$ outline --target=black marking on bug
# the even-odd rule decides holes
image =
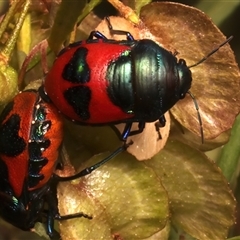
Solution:
[[[131,44],[131,51],[127,50],[120,57],[109,64],[106,77],[109,83],[108,90],[107,88],[108,95],[112,102],[127,113],[134,114],[134,120],[150,122],[155,121],[174,105],[180,98],[181,84],[181,79],[178,73],[178,68],[182,67],[179,71],[188,77],[189,84],[183,85],[190,88],[191,80],[191,72],[183,62],[178,63],[176,57],[166,50],[150,40],[145,39],[138,41],[133,41]]]
[[[86,86],[77,86],[68,89],[64,92],[64,96],[67,101],[73,108],[77,115],[84,121],[88,120],[90,117],[89,106],[91,98],[91,90]]]
[[[28,187],[31,188],[36,186],[40,181],[44,179],[44,175],[40,173],[43,167],[48,163],[48,159],[42,155],[47,148],[49,148],[51,144],[50,140],[45,138],[45,134],[48,132],[51,127],[51,120],[47,120],[46,117],[46,113],[45,109],[42,105],[42,101],[39,97],[36,102],[38,103],[35,106],[35,110],[33,113],[33,120],[34,120],[31,126],[30,140],[29,143],[28,147],[29,151],[29,168],[28,173],[29,171]]]
[[[108,95],[112,102],[117,106],[121,107],[121,109],[127,113],[132,112],[134,105],[133,82],[133,73],[132,62],[131,51],[127,50],[122,53],[120,57],[110,63],[108,66],[106,74],[106,78],[109,83],[107,90]]]
[[[179,89],[179,78],[176,65],[177,61],[175,57],[166,50],[158,45],[154,42],[150,40],[144,39],[146,40],[140,40],[136,46],[132,50],[132,55],[134,56],[135,76],[137,80],[134,85],[135,99],[135,113],[136,117],[142,117],[142,119],[147,119],[148,121],[152,121],[156,120],[174,105],[176,100],[178,97],[175,93],[176,89]]]
[[[0,159],[0,177],[1,175],[0,180],[0,192],[6,192],[11,195],[13,195],[13,191],[10,185],[9,180],[8,168],[5,162]]]
[[[86,57],[88,53],[88,51],[86,48],[82,47],[81,47],[77,49],[70,60],[66,65],[63,70],[62,74],[62,78],[72,83],[81,83],[83,84],[89,82],[90,78],[90,70],[88,65],[86,61]]]
[[[0,123],[1,125],[3,121],[6,120],[7,117],[12,110],[14,106],[14,101],[10,102],[9,102],[3,110],[0,116]]]
[[[44,157],[37,157],[36,159],[32,159],[34,160],[30,162],[29,171],[31,176],[39,176],[39,173],[44,166],[48,163],[48,160]]]
[[[30,188],[36,186],[43,178],[44,180],[44,176],[43,174],[39,174],[42,169],[48,162],[48,160],[47,159],[42,157],[42,152],[50,146],[50,140],[47,140],[43,142],[33,142],[29,143],[29,159],[30,157],[29,166],[29,176],[28,185]]]
[[[26,147],[26,143],[23,138],[18,135],[20,128],[20,123],[21,119],[19,115],[18,114],[14,114],[9,117],[9,118],[5,123],[1,125],[0,130],[0,152],[5,155],[11,157],[15,157],[22,153],[25,149]]]
[[[45,85],[41,85],[38,90],[38,92],[42,100],[46,103],[52,103],[51,99],[49,97],[45,91],[44,86]]]

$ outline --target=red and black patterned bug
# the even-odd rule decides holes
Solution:
[[[60,216],[57,205],[56,189],[57,185],[60,181],[67,181],[87,175],[117,154],[123,151],[125,147],[120,147],[108,157],[97,164],[83,170],[75,175],[67,177],[60,177],[54,173],[58,163],[58,151],[61,144],[63,136],[62,121],[61,117],[54,105],[43,100],[37,91],[30,90],[22,92],[15,96],[13,100],[7,104],[0,117],[0,200],[1,204],[0,209],[0,215],[6,220],[12,224],[24,230],[28,230],[32,228],[37,221],[46,215],[47,221],[47,231],[50,237],[54,236],[54,231],[53,227],[54,219],[63,220],[78,217],[92,218],[84,213],[78,213],[64,216]],[[44,209],[44,202],[48,203],[48,208],[47,213]]]
[[[195,99],[189,91],[191,87],[192,79],[190,68],[199,64],[204,61],[221,47],[232,39],[232,36],[197,63],[191,66],[187,66],[185,60],[176,58],[172,53],[161,47],[153,41],[148,39],[139,40],[135,40],[132,35],[128,32],[120,30],[113,30],[107,17],[109,28],[112,34],[119,34],[126,35],[126,40],[121,41],[109,40],[101,33],[97,31],[92,32],[87,40],[74,43],[62,50],[59,54],[52,67],[46,76],[44,84],[44,91],[59,110],[62,113],[69,118],[82,124],[96,125],[103,124],[127,123],[121,137],[124,141],[129,136],[142,132],[146,122],[151,122],[159,120],[159,126],[164,126],[165,122],[164,113],[174,106],[179,100],[184,98],[188,92],[193,99],[197,110],[198,111],[198,107]],[[138,121],[139,129],[135,131],[131,131],[132,123]],[[203,139],[203,130],[200,116],[198,112],[202,141]]]

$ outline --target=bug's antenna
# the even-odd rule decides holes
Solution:
[[[223,46],[233,39],[233,36],[231,36],[227,39],[217,47],[209,53],[199,61],[196,63],[190,66],[187,67],[190,68],[191,68],[196,66],[203,62],[212,55],[216,52]]]
[[[193,101],[195,106],[196,112],[197,110],[198,119],[200,127],[200,132],[201,136],[202,144],[204,143],[204,137],[203,128],[201,116],[199,111],[199,107],[196,99],[193,94],[189,91],[187,93],[189,94]]]

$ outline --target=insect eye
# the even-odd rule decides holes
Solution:
[[[180,95],[180,99],[186,98],[185,97],[186,93],[181,93]]]

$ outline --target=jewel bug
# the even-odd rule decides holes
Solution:
[[[200,125],[200,130],[203,142],[203,128],[197,102],[190,90],[192,81],[192,76],[190,68],[198,65],[204,61],[213,54],[221,47],[230,41],[232,37],[229,38],[197,63],[191,66],[187,66],[185,59],[177,59],[176,56],[153,41],[149,39],[135,40],[129,32],[121,30],[114,30],[108,18],[107,19],[109,29],[112,34],[126,35],[126,40],[119,41],[108,39],[99,31],[92,31],[86,41],[82,41],[71,44],[60,52],[47,75],[44,84],[44,91],[59,110],[62,113],[69,118],[81,124],[88,124],[92,125],[126,123],[125,127],[120,138],[125,141],[127,137],[142,132],[146,122],[152,122],[159,120],[158,128],[165,126],[165,121],[164,113],[173,107],[179,100],[184,98],[188,92],[193,99],[197,112]],[[131,130],[133,121],[138,123],[138,130]]]
[[[125,150],[125,147],[120,147],[109,156],[98,163],[90,167],[83,170],[75,175],[66,177],[61,177],[54,173],[58,163],[58,150],[62,142],[63,134],[63,126],[61,117],[56,108],[50,103],[42,99],[37,91],[33,90],[29,90],[20,93],[5,107],[0,117],[0,215],[7,221],[19,228],[26,230],[33,228],[34,224],[42,218],[46,216],[46,222],[47,232],[50,237],[54,237],[54,229],[53,227],[54,219],[63,220],[78,217],[92,218],[86,214],[79,213],[62,216],[59,213],[57,205],[57,198],[56,194],[57,184],[61,181],[69,181],[87,175],[119,153]],[[48,208],[45,212],[44,203],[48,203]]]

